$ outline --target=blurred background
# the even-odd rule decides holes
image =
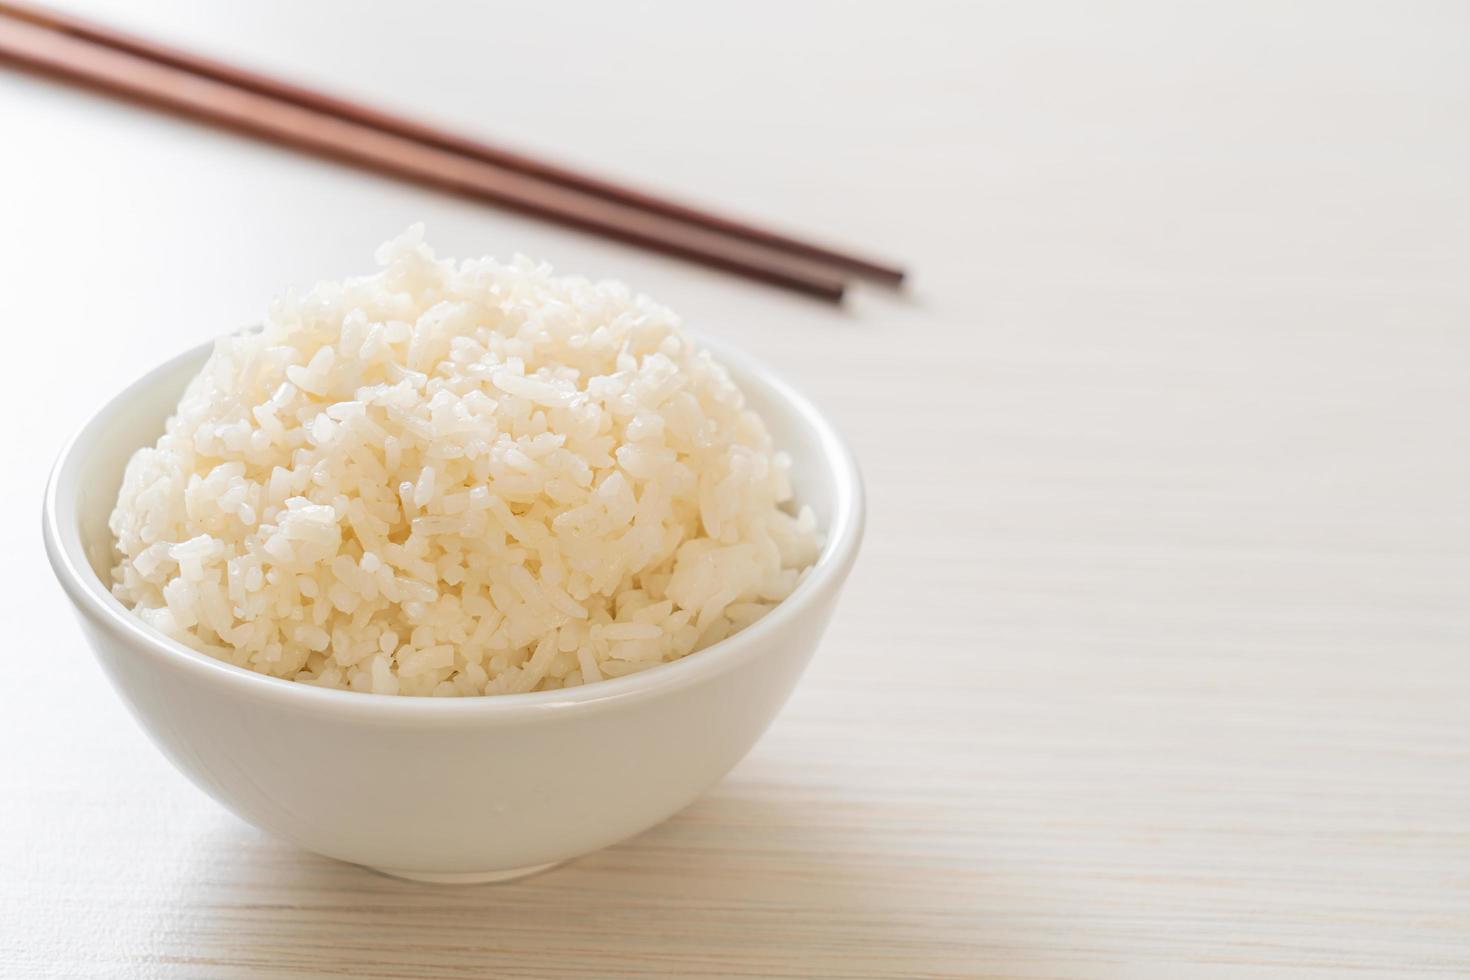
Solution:
[[[1024,976],[1444,975],[1470,971],[1470,160],[1470,7],[1461,2],[534,4],[65,0],[65,9],[762,221],[906,262],[913,280],[901,294],[862,287],[839,308],[0,68],[0,312],[8,341],[5,617],[17,639],[0,700],[0,972],[7,976],[611,975]],[[519,884],[454,892],[398,881],[301,853],[240,824],[169,769],[108,690],[42,557],[35,519],[49,462],[97,404],[170,354],[257,319],[282,289],[369,270],[375,244],[420,220],[442,255],[531,254],[566,272],[623,279],[766,360],[833,415],[857,447],[870,492],[869,539],[837,618],[798,693],[753,755],[697,805],[640,838]]]

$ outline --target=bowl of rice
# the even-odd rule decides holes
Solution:
[[[476,882],[517,877],[632,836],[683,808],[745,755],[791,692],[824,631],[862,538],[862,486],[851,451],[819,411],[750,357],[684,330],[672,312],[618,284],[555,276],[543,264],[439,259],[415,229],[378,249],[379,271],[280,299],[263,323],[167,361],[109,402],[64,449],[45,492],[44,533],[48,556],[106,673],[154,742],[187,777],[248,822],[325,855],[415,880]]]

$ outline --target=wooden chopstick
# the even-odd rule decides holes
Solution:
[[[592,195],[809,260],[872,281],[897,287],[906,275],[901,267],[800,239],[634,188],[366,105],[213,59],[64,13],[29,4],[0,0],[0,12],[186,71],[456,153]]]
[[[906,275],[900,267],[798,239],[649,193],[401,116],[173,47],[77,17],[29,4],[2,0],[0,11],[48,27],[242,88],[364,125],[625,205],[801,257],[873,281],[898,286]]]
[[[0,60],[162,109],[373,170],[464,195],[832,301],[841,300],[845,285],[842,275],[804,259],[688,225],[266,95],[15,17],[0,16]]]

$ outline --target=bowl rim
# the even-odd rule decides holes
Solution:
[[[841,585],[855,560],[865,523],[865,493],[856,458],[841,432],[816,406],[762,362],[730,345],[691,331],[685,331],[729,369],[742,389],[755,384],[794,421],[814,434],[823,460],[835,483],[834,504],[821,554],[791,594],[749,627],[694,654],[629,675],[571,688],[535,692],[457,697],[385,695],[323,687],[260,673],[208,656],[151,628],[114,597],[87,561],[76,513],[78,475],[84,464],[76,452],[112,412],[188,361],[203,362],[214,348],[214,339],[162,362],[111,397],[69,437],[51,469],[44,492],[42,530],[46,554],[64,590],[82,615],[142,655],[155,657],[204,681],[232,686],[239,694],[283,707],[356,716],[371,715],[377,721],[428,721],[452,719],[494,722],[601,710],[658,696],[724,673],[757,656],[765,638],[795,620]],[[72,488],[66,499],[60,499],[63,483]]]

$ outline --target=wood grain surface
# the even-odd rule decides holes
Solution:
[[[1428,977],[1470,975],[1470,6],[1453,3],[704,5],[194,4],[170,0],[139,9],[93,0],[74,9],[495,137],[909,261],[916,279],[907,297],[860,291],[844,311],[14,75],[0,74],[0,270],[7,351],[4,612],[11,633],[0,710],[0,977],[141,977]],[[624,278],[764,357],[831,411],[857,445],[871,494],[869,539],[834,625],[795,697],[752,755],[696,805],[636,839],[518,884],[453,889],[402,882],[308,855],[243,825],[189,785],[152,749],[105,684],[42,558],[36,519],[45,471],[66,434],[106,396],[168,354],[253,319],[283,286],[365,269],[375,243],[418,219],[448,254],[529,252],[568,270]]]

